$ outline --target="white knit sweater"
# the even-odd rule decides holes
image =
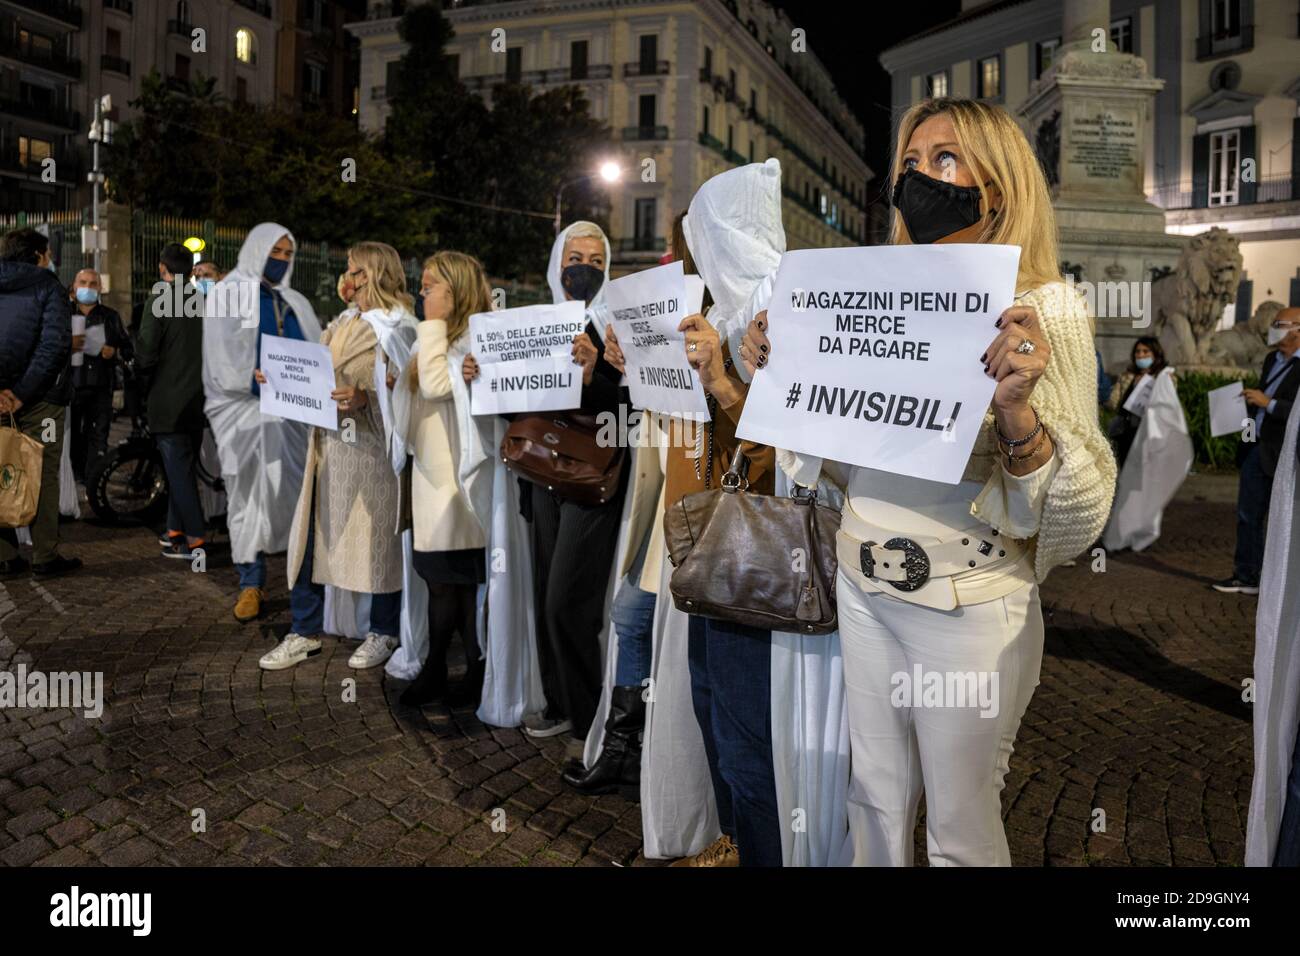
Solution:
[[[1099,538],[1108,518],[1115,488],[1117,469],[1111,449],[1099,426],[1096,380],[1096,360],[1091,321],[1083,298],[1063,282],[1052,282],[1022,294],[1015,304],[1035,308],[1052,353],[1029,399],[1052,439],[1060,465],[1046,491],[1038,534],[1033,540],[1035,577],[1041,582],[1050,569],[1076,556]],[[962,478],[985,481],[985,486],[972,505],[971,514],[997,528],[999,519],[1003,474],[994,429],[992,411],[988,411]]]
[[[1044,374],[1035,385],[1030,401],[1053,440],[1057,464],[1045,491],[1037,534],[1028,541],[1034,554],[1034,577],[1041,582],[1053,567],[1076,556],[1098,539],[1108,518],[1118,472],[1112,451],[1100,428],[1098,417],[1095,356],[1091,323],[1083,297],[1059,280],[1031,290],[1017,297],[1016,305],[1034,307],[1052,352]],[[969,509],[974,517],[996,529],[1010,529],[1007,489],[996,440],[993,413],[988,411],[962,478],[984,483]],[[777,462],[793,481],[808,486],[816,484],[823,465],[822,459],[777,449]],[[842,486],[833,468],[826,476]]]

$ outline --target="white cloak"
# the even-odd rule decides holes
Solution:
[[[233,563],[252,562],[259,553],[284,552],[303,476],[308,425],[261,414],[259,400],[251,391],[253,371],[258,365],[257,343],[260,320],[260,282],[271,248],[283,236],[293,237],[289,230],[275,223],[263,223],[250,230],[239,253],[236,267],[208,293],[203,322],[203,377],[206,413],[216,442],[228,502],[227,515]],[[319,341],[320,325],[309,301],[289,287],[293,261],[276,287],[294,313],[306,341]]]
[[[1135,438],[1118,480],[1114,504],[1101,542],[1108,551],[1128,547],[1135,551],[1143,550],[1159,539],[1162,513],[1189,473],[1193,460],[1193,450],[1184,414],[1173,378],[1173,369],[1167,367],[1157,377]]]
[[[1255,694],[1253,730],[1254,774],[1247,821],[1245,860],[1246,866],[1271,866],[1275,856],[1298,728],[1298,703],[1300,699],[1300,576],[1300,526],[1296,520],[1300,486],[1297,480],[1297,450],[1300,413],[1293,412],[1288,418],[1285,437],[1273,483],[1258,607],[1254,666]]]

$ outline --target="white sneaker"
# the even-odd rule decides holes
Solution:
[[[546,738],[569,732],[572,728],[572,722],[568,719],[557,720],[548,718],[541,714],[526,715],[523,719],[523,729],[527,735],[537,738]]]
[[[370,632],[361,645],[351,656],[347,662],[350,667],[356,669],[368,669],[385,663],[399,645],[398,639],[390,636],[383,636]]]
[[[321,641],[291,632],[272,650],[260,658],[259,664],[262,669],[269,670],[287,669],[320,652]]]

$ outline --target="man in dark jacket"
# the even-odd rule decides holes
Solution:
[[[152,378],[146,406],[149,427],[163,460],[169,486],[167,543],[162,556],[188,560],[203,542],[205,523],[197,488],[196,467],[205,426],[202,375],[202,318],[177,309],[176,281],[184,285],[190,277],[193,255],[178,243],[170,243],[161,251],[158,268],[166,290],[146,300],[135,342],[137,365]],[[193,288],[185,288],[185,297],[198,294]]]
[[[70,308],[66,292],[49,267],[51,256],[48,239],[30,228],[8,232],[0,241],[0,413],[13,415],[20,430],[43,443],[42,471],[37,513],[31,527],[33,546],[32,572],[45,577],[74,571],[82,565],[80,559],[59,556],[59,474],[68,391],[71,336]],[[28,570],[27,562],[20,556],[14,529],[0,529],[0,578],[14,577]]]
[[[1239,480],[1237,537],[1233,577],[1212,585],[1216,590],[1226,593],[1258,594],[1272,486],[1285,434],[1286,423],[1300,389],[1300,307],[1290,307],[1279,312],[1269,329],[1269,343],[1278,346],[1264,358],[1259,389],[1245,389],[1244,394],[1249,414],[1253,416],[1253,441],[1241,441],[1239,449],[1240,476]]]
[[[72,468],[77,481],[84,482],[93,464],[107,452],[117,363],[129,358],[130,342],[119,314],[100,302],[101,284],[99,273],[88,267],[77,273],[70,291],[71,307],[85,316],[85,334],[73,336],[73,381],[74,393],[70,439]],[[76,363],[76,352],[82,352],[81,364]],[[90,351],[85,348],[87,340],[92,345]]]

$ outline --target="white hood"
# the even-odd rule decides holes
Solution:
[[[250,230],[238,254],[236,267],[215,285],[206,297],[203,344],[203,378],[209,402],[221,398],[255,400],[250,391],[252,373],[259,359],[256,353],[260,313],[260,288],[264,268],[273,245],[286,234],[296,248],[296,242],[288,228],[268,221]],[[320,323],[309,300],[288,286],[294,264],[291,260],[284,276],[275,287],[295,314],[305,340],[316,343],[320,337]]]
[[[547,277],[555,305],[569,300],[561,281],[561,276],[564,266],[563,261],[563,250],[569,234],[575,227],[584,225],[600,229],[593,222],[579,221],[567,225],[557,236],[553,245],[548,266]],[[609,275],[611,252],[609,241],[601,229],[605,249],[604,266],[604,281],[593,300],[587,307],[586,317],[597,329],[603,337],[607,318],[607,309],[605,305],[605,295],[609,280]]]
[[[760,284],[774,275],[787,245],[781,219],[781,167],[775,157],[761,164],[751,164],[725,172],[706,181],[693,197],[682,225],[689,252],[715,303],[707,316],[712,325],[731,342],[731,355],[737,358],[740,337],[752,316],[747,313],[747,306]]]

